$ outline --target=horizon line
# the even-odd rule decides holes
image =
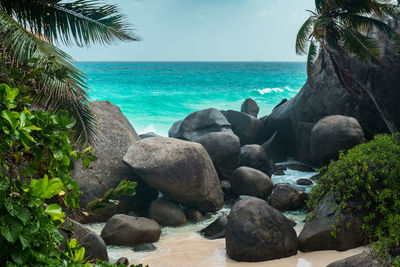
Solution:
[[[249,60],[243,61],[229,60],[223,61],[193,60],[181,60],[183,61],[177,60],[75,60],[75,62],[153,62],[160,63],[164,62],[168,63],[172,62],[181,63],[306,63],[306,61],[289,61],[285,60],[279,61],[273,60],[275,61],[256,61],[258,60],[253,61]]]

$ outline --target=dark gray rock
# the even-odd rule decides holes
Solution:
[[[133,248],[133,251],[138,252],[148,252],[155,251],[157,248],[151,243],[144,243],[146,244],[142,244],[137,246]]]
[[[131,145],[123,159],[126,163],[130,165],[136,174],[152,187],[162,192],[167,198],[182,204],[188,207],[197,209],[201,211],[216,211],[222,208],[223,202],[223,195],[217,173],[207,152],[201,144],[170,138],[159,137],[157,138],[150,138],[138,141]]]
[[[155,137],[159,137],[161,136],[153,132],[149,132],[144,134],[139,135],[139,138],[142,139],[150,138]]]
[[[275,169],[275,165],[273,161],[269,158],[263,148],[259,145],[246,145],[241,148],[241,158],[240,165],[250,167],[261,171],[268,175],[270,178],[272,174],[273,174]]]
[[[101,236],[107,245],[126,246],[130,247],[134,247],[141,244],[157,242],[159,240],[161,233],[161,229],[159,225],[156,221],[147,218],[139,217],[134,217],[123,214],[118,214],[109,219],[106,224],[101,233]]]
[[[161,199],[154,200],[150,205],[148,213],[148,217],[156,221],[163,226],[181,226],[186,224],[186,217],[184,212],[177,204],[170,201],[164,198],[159,198]]]
[[[230,180],[235,170],[240,164],[240,147],[241,149],[240,141],[238,137],[232,133],[224,132],[213,132],[205,135],[198,139],[198,143],[202,144],[207,151],[221,180],[226,179]]]
[[[326,267],[373,267],[384,266],[377,260],[372,256],[372,253],[368,252],[363,252],[356,255],[337,261],[330,264]]]
[[[298,179],[296,182],[297,185],[308,186],[313,184],[312,180],[304,178],[300,178],[302,179]]]
[[[186,218],[191,221],[195,223],[196,223],[200,222],[204,220],[203,216],[200,211],[193,209],[186,209],[185,212]]]
[[[105,261],[108,261],[109,259],[106,245],[104,241],[100,236],[93,232],[89,232],[79,243],[85,248],[85,259],[92,260],[97,259]]]
[[[297,210],[305,206],[306,200],[308,199],[308,195],[304,192],[289,184],[285,183],[281,183],[274,186],[270,199],[270,205],[275,208],[283,212],[284,211],[293,210]]]
[[[129,266],[129,261],[126,257],[122,257],[118,259],[115,263],[117,265],[124,265]]]
[[[285,217],[282,213],[268,205],[266,201],[257,198],[249,197],[238,202],[233,206],[229,215],[226,231],[226,251],[230,258],[236,261],[254,262],[271,260],[296,255],[298,246],[296,233],[292,226],[292,222]]]
[[[290,164],[286,164],[285,166],[289,169],[290,169],[302,172],[315,172],[315,170],[311,167],[301,164],[298,164],[292,163]]]
[[[135,176],[131,168],[124,163],[122,159],[130,145],[139,139],[137,133],[117,106],[107,101],[98,101],[90,103],[97,118],[99,126],[98,142],[94,143],[95,154],[97,161],[93,162],[89,168],[84,169],[79,161],[75,163],[75,168],[71,172],[72,177],[79,183],[80,190],[84,193],[80,195],[80,203],[81,207],[85,207],[87,203],[103,196],[106,191],[117,186],[121,180],[128,179],[135,180]],[[138,188],[136,197],[123,197],[119,198],[120,204],[116,206],[112,206],[96,211],[97,218],[91,218],[92,221],[105,221],[113,215],[118,212],[124,213],[137,208],[139,209],[148,205],[154,199],[150,189],[145,186]]]
[[[209,133],[214,132],[227,132],[232,133],[231,126],[227,119],[217,110],[212,108],[194,112],[188,115],[184,120],[177,122],[173,125],[169,131],[169,137],[171,137],[191,141],[195,141],[202,136]]]
[[[265,141],[262,145],[263,148],[269,157],[271,159],[276,163],[283,162],[287,160],[287,151],[283,149],[282,148],[281,143],[279,140],[279,134],[278,136],[276,131],[266,142]]]
[[[248,167],[239,167],[234,173],[231,183],[232,183],[232,188],[235,194],[240,195],[246,195],[260,198],[264,199],[269,196],[273,188],[273,184],[270,178],[264,173],[255,169]]]
[[[262,133],[264,128],[264,124],[260,120],[255,117],[248,114],[236,111],[230,110],[222,112],[222,113],[227,119],[231,125],[233,133],[239,137],[241,145],[254,144],[260,144],[262,141]]]
[[[251,115],[255,117],[257,117],[260,109],[257,103],[253,99],[249,98],[244,101],[244,102],[241,106],[241,112]]]
[[[328,116],[318,121],[312,129],[310,140],[310,145],[311,157],[314,164],[320,166],[328,164],[332,160],[337,160],[339,155],[339,151],[346,150],[364,142],[364,133],[359,123],[355,118],[337,115],[333,116]]]
[[[336,208],[338,204],[333,196],[327,195],[322,198],[318,203],[315,209],[308,214],[305,225],[299,236],[299,246],[300,250],[306,252],[322,250],[334,250],[343,251],[361,246],[363,243],[363,237],[364,235],[361,227],[363,223],[363,214],[351,214],[339,212]],[[340,220],[337,226],[341,229],[336,234],[336,239],[331,233],[333,230],[332,226],[337,224],[336,219],[339,214]],[[349,207],[353,206],[351,203]]]
[[[221,186],[222,190],[226,196],[227,195],[228,195],[232,193],[232,186],[230,181],[228,180],[222,180],[221,182]]]
[[[217,219],[205,228],[200,231],[201,234],[206,238],[212,240],[223,238],[225,238],[226,233],[227,217],[226,215],[222,215]]]

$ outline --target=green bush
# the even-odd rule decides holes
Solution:
[[[312,191],[308,205],[310,209],[314,208],[320,199],[326,194],[333,194],[339,202],[337,209],[344,212],[350,212],[358,214],[363,214],[364,224],[361,226],[366,233],[370,241],[377,241],[379,254],[383,254],[385,249],[389,249],[392,259],[397,256],[391,248],[399,247],[400,237],[400,155],[399,134],[394,135],[377,135],[372,141],[357,146],[345,152],[341,152],[339,160],[335,162],[331,162],[329,166],[322,171],[326,172]]]
[[[82,160],[85,168],[95,159],[90,148],[82,151],[76,150],[70,140],[75,120],[68,117],[66,111],[55,114],[29,108],[30,104],[30,97],[28,93],[22,95],[17,88],[11,88],[4,84],[0,84],[0,230],[0,266],[88,266],[84,258],[85,250],[73,239],[66,242],[64,250],[60,249],[63,238],[58,230],[64,221],[65,209],[73,209],[79,207],[79,187],[76,181],[71,178],[69,170],[73,167],[72,160]],[[112,197],[122,194],[134,194],[136,184],[123,180],[116,189],[110,189],[106,197],[96,201],[96,205],[106,205],[110,202]],[[97,263],[98,266],[113,266],[107,263]]]

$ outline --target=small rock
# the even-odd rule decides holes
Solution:
[[[118,265],[124,265],[128,266],[129,265],[129,261],[126,257],[122,257],[118,259],[115,264]]]
[[[81,242],[81,244],[85,249],[85,258],[89,259],[90,260],[95,259],[99,259],[104,261],[108,261],[109,260],[106,245],[104,241],[100,236],[93,232],[90,232],[85,236]]]
[[[258,170],[252,168],[246,167],[239,167],[234,173],[232,180],[232,188],[236,195],[245,195],[252,196],[264,199],[271,193],[273,186],[271,179],[264,173]]]
[[[263,172],[269,176],[270,178],[273,173],[274,173],[275,165],[273,161],[269,159],[266,153],[263,148],[259,145],[246,145],[241,148],[241,155],[240,166],[245,166],[253,168]]]
[[[249,98],[244,101],[244,102],[241,106],[241,112],[251,115],[255,117],[257,117],[260,109],[257,103],[253,99]]]
[[[144,134],[139,135],[139,138],[142,139],[157,137],[159,137],[161,136],[153,132],[149,132]]]
[[[144,243],[146,244],[142,244],[137,246],[133,248],[133,251],[138,252],[149,252],[153,251],[157,249],[152,243]]]
[[[308,197],[308,195],[304,192],[287,183],[279,183],[281,184],[276,184],[272,192],[270,199],[270,205],[275,208],[283,212],[284,211],[293,210],[297,210],[303,207]]]
[[[275,171],[274,175],[279,176],[284,176],[285,174],[286,173],[282,170],[279,170]]]
[[[186,218],[191,221],[196,223],[200,222],[204,220],[203,216],[200,211],[193,209],[186,209],[185,212]]]
[[[232,193],[231,182],[228,180],[222,180],[221,182],[221,186],[222,190],[225,194],[226,195],[228,195]]]
[[[156,221],[161,225],[166,226],[181,226],[186,224],[186,217],[184,211],[175,203],[168,200],[164,198],[159,199],[155,200],[151,203],[149,208],[148,217]]]
[[[208,226],[200,231],[201,234],[206,238],[212,240],[223,238],[225,238],[227,221],[227,215],[223,215],[217,219],[212,223]]]
[[[299,179],[295,182],[299,185],[308,186],[313,184],[313,183],[310,179],[302,178],[300,179]]]

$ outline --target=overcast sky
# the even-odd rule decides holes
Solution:
[[[89,48],[67,47],[61,47],[79,61],[305,61],[305,58],[295,55],[295,39],[297,31],[308,15],[305,9],[314,9],[314,0],[111,0],[110,2],[118,4],[135,29],[136,34],[143,39],[139,42],[122,43],[117,46],[93,46]]]

